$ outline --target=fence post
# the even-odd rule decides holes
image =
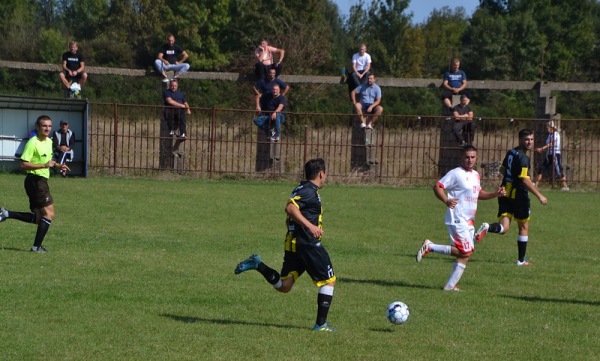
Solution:
[[[114,102],[114,115],[113,146],[113,174],[116,174],[117,161],[118,141],[118,104]]]

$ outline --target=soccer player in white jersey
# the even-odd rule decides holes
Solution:
[[[487,192],[482,190],[480,184],[480,175],[473,169],[477,160],[477,149],[469,144],[463,148],[462,153],[461,166],[451,170],[433,186],[434,195],[446,205],[445,223],[448,229],[451,245],[445,245],[435,244],[426,238],[416,255],[416,261],[420,262],[424,256],[431,252],[451,255],[456,258],[449,279],[444,287],[445,291],[460,291],[457,285],[465,269],[474,249],[474,224],[478,200],[487,200],[505,195],[504,187],[500,187],[494,192]]]

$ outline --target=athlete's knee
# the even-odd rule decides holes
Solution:
[[[275,288],[276,291],[283,293],[287,293],[291,291],[293,287],[294,283],[294,279],[295,278],[292,277],[282,280],[281,286],[279,288]]]

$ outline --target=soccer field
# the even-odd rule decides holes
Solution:
[[[516,268],[516,226],[505,236],[489,234],[477,248],[461,280],[462,292],[442,292],[454,259],[431,253],[418,265],[413,257],[425,237],[439,243],[448,243],[443,206],[429,189],[328,185],[320,191],[324,209],[324,243],[330,253],[338,280],[328,320],[338,332],[316,333],[309,330],[315,322],[317,289],[306,274],[300,278],[291,294],[276,293],[256,271],[233,275],[235,264],[257,251],[268,265],[280,270],[285,229],[284,203],[296,184],[234,181],[204,181],[184,179],[52,178],[50,184],[57,213],[44,244],[49,254],[29,253],[36,227],[10,219],[0,224],[0,260],[2,271],[0,290],[0,360],[517,360],[592,360],[600,356],[600,283],[597,218],[600,211],[600,193],[569,193],[541,189],[550,201],[544,208],[533,198],[528,257],[533,267]],[[0,178],[0,205],[15,211],[28,210],[22,175],[2,174]],[[407,324],[394,326],[385,319],[385,307],[395,299],[409,305],[411,314]],[[479,202],[478,223],[495,220],[496,200]]]

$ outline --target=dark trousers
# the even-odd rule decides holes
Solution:
[[[173,131],[179,128],[180,134],[186,133],[186,125],[185,121],[186,109],[180,108],[168,108],[163,110],[163,116],[167,124],[169,132]]]
[[[473,144],[476,127],[475,123],[472,121],[466,121],[458,120],[460,121],[455,121],[452,129],[452,133],[460,145],[464,144],[471,145]]]

